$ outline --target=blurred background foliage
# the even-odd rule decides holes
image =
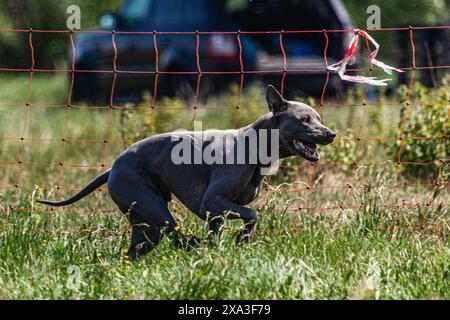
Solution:
[[[100,16],[106,13],[114,11],[119,7],[123,0],[110,0],[106,1],[96,0],[57,0],[2,0],[0,3],[0,28],[29,29],[27,28],[40,29],[46,29],[63,30],[67,29],[66,24],[66,20],[69,15],[65,12],[70,5],[78,5],[81,10],[81,27],[83,30],[92,29],[98,27]],[[39,58],[40,67],[57,67],[65,64],[67,60],[67,52],[69,44],[69,39],[67,35],[63,36],[46,36],[42,35],[39,40],[33,43],[37,52],[45,52],[46,54]],[[27,40],[28,35],[17,33],[0,33],[0,61],[6,61],[15,60],[15,66],[21,66],[29,64],[29,50]]]
[[[439,138],[448,128],[449,77],[436,80],[435,88],[426,88],[417,83],[411,90],[408,102],[408,87],[397,86],[397,91],[386,97],[384,90],[377,91],[375,99],[381,102],[398,100],[406,105],[401,108],[379,106],[367,109],[366,123],[371,123],[363,130],[373,137],[392,137],[398,135],[405,137],[428,136]],[[340,137],[348,138],[321,149],[324,160],[337,163],[352,163],[365,157],[375,161],[397,161],[401,142],[402,154],[401,161],[422,162],[448,158],[449,140],[436,146],[436,141],[426,140],[408,140],[396,143],[374,145],[367,148],[356,148],[357,144],[353,138],[359,137],[360,107],[340,109],[332,108],[326,111],[326,122],[338,131]],[[67,6],[75,4],[81,7],[81,28],[85,30],[98,28],[100,18],[103,14],[115,11],[124,0],[101,1],[97,0],[1,0],[0,5],[0,28],[66,30]],[[364,0],[343,0],[355,26],[364,29],[368,15],[366,11],[369,5],[378,5],[381,9],[381,26],[386,27],[440,25],[449,24],[450,0],[420,0],[398,1]],[[120,113],[117,137],[126,140],[137,140],[156,133],[169,131],[179,128],[189,128],[192,120],[191,111],[168,110],[146,111],[144,115],[127,110]],[[66,68],[70,37],[65,33],[60,35],[50,34],[33,34],[33,43],[40,68]],[[30,52],[26,33],[0,32],[0,66],[12,68],[23,67],[28,68],[30,64]],[[48,75],[36,75],[32,97],[37,102],[60,104],[67,100],[68,86],[66,77]],[[212,127],[223,128],[236,128],[254,121],[266,109],[234,109],[225,113],[218,110],[211,110],[199,115],[199,119],[203,120]],[[17,73],[3,72],[0,78],[0,102],[5,103],[18,103],[17,99],[26,96],[28,81]],[[391,63],[400,49],[395,47],[396,41],[395,33],[377,32],[374,37],[382,44],[383,56],[382,60]],[[240,105],[265,105],[263,87],[252,86],[245,90]],[[2,136],[16,136],[17,124],[23,115],[5,112],[1,114],[2,119],[9,120],[0,129]],[[87,125],[73,137],[87,133],[90,121],[95,122],[94,129],[104,117],[102,111],[85,110],[77,121]],[[209,97],[206,105],[216,104],[234,106],[240,89],[236,86],[231,86],[227,94],[221,97]],[[358,86],[346,92],[345,103],[358,105],[365,94],[365,86]],[[64,123],[65,110],[47,115],[48,125]],[[428,166],[420,169],[422,175],[427,178],[438,171],[441,166],[437,161],[435,166]],[[159,106],[183,106],[187,102],[163,97]],[[311,98],[299,97],[295,100],[301,100],[319,109],[318,102]],[[152,98],[147,92],[142,105],[151,105]],[[45,136],[40,127],[31,128],[36,136]],[[397,66],[410,66],[410,59],[405,55],[403,65],[393,62]],[[288,159],[288,165],[298,164],[299,159]],[[421,108],[412,108],[415,102],[420,102]],[[48,154],[53,154],[50,149],[42,148]],[[412,175],[419,172],[414,165]],[[448,169],[444,168],[444,173],[448,173]]]
[[[393,0],[389,1],[381,0],[342,0],[349,13],[353,21],[355,27],[361,28],[365,27],[368,14],[365,12],[370,5],[378,5],[381,10],[381,24],[383,28],[395,27],[413,25],[419,26],[428,25],[435,25],[440,24],[449,19],[450,0]]]

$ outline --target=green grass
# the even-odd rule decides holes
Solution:
[[[234,239],[241,223],[228,223],[223,237],[215,240],[212,245],[203,244],[195,251],[176,250],[167,238],[149,255],[133,264],[124,255],[129,242],[128,225],[103,189],[72,206],[51,211],[35,202],[37,198],[63,198],[74,192],[69,190],[56,190],[55,186],[79,189],[102,169],[17,164],[0,164],[0,186],[10,186],[0,191],[0,299],[26,298],[65,299],[69,298],[90,299],[125,298],[138,299],[196,299],[213,298],[236,299],[446,299],[450,299],[449,264],[449,207],[436,205],[448,201],[448,188],[431,198],[432,188],[405,188],[387,189],[384,185],[406,182],[394,166],[349,168],[320,167],[302,170],[282,170],[265,185],[266,189],[252,205],[260,214],[259,231],[249,245],[236,246]],[[67,121],[66,138],[102,140],[106,133],[109,139],[134,140],[157,132],[189,127],[193,111],[134,110],[126,111],[114,110],[110,119],[108,110],[97,110],[57,108],[30,108],[24,129],[25,101],[29,78],[22,76],[0,77],[0,103],[16,104],[20,106],[0,108],[0,137],[62,138]],[[0,161],[16,161],[22,145],[22,160],[55,164],[64,159],[64,164],[109,165],[128,143],[109,142],[104,160],[104,142],[21,141],[0,139]],[[395,135],[399,117],[397,107],[366,107],[364,134],[375,137]],[[64,104],[67,100],[67,78],[39,75],[33,80],[32,103]],[[198,111],[197,119],[204,119],[204,127],[229,128],[250,123],[265,109],[232,111]],[[349,108],[323,108],[324,119],[343,137],[350,135],[357,136],[363,112],[361,107]],[[184,232],[206,237],[205,224],[175,201],[170,205]],[[359,144],[358,159],[364,161],[383,161],[388,159],[381,146],[368,142]],[[354,154],[355,143],[345,143],[334,149],[322,149],[325,161],[342,162],[345,153]],[[243,97],[243,105],[264,105],[262,92],[250,87]],[[317,186],[344,184],[357,185],[368,184],[369,188],[303,190],[307,181]],[[232,88],[228,96],[210,99],[209,105],[234,105],[236,91]],[[432,207],[388,207],[401,202],[427,202],[432,199]],[[80,287],[73,288],[73,267],[80,271]],[[338,207],[344,208],[317,211],[298,207]],[[180,101],[162,100],[161,105],[175,105]],[[16,190],[13,186],[17,182],[26,188]],[[91,208],[112,211],[91,213]],[[298,164],[297,160],[290,159],[287,163]],[[345,206],[359,205],[359,209]],[[350,157],[344,161],[355,161]]]
[[[10,215],[9,231],[0,235],[0,298],[101,299],[314,299],[450,299],[448,231],[384,231],[385,226],[415,226],[419,220],[409,221],[410,211],[382,211],[376,206],[369,205],[366,209],[334,221],[327,215],[315,215],[311,213],[300,218],[299,226],[309,229],[303,232],[259,232],[250,244],[236,246],[234,242],[235,232],[226,232],[210,246],[202,245],[195,251],[176,250],[167,238],[153,251],[139,262],[132,263],[124,256],[129,237],[128,233],[110,235],[95,232],[106,229],[126,230],[125,219],[118,214],[106,217],[100,213],[82,218],[83,212],[43,214],[38,213]],[[72,234],[44,234],[21,231],[28,230],[42,230],[48,219],[59,229],[73,219],[90,220],[91,232],[84,232],[86,225],[82,223],[75,227]],[[272,216],[263,210],[259,229],[270,227],[284,220],[284,227],[294,220],[293,216],[285,215]],[[183,230],[201,234],[206,232],[195,216],[179,217]],[[69,268],[74,266],[80,269],[80,287],[70,287],[72,273]],[[380,214],[386,215],[381,223]]]

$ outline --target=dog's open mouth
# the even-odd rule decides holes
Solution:
[[[321,158],[317,150],[317,146],[316,144],[303,141],[297,139],[293,139],[293,144],[294,148],[301,156],[310,161],[317,161]]]

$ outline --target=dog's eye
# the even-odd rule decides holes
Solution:
[[[303,118],[302,116],[302,121],[305,122],[310,122],[311,121],[311,117],[309,116],[304,116]]]

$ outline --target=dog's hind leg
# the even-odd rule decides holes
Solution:
[[[129,256],[134,259],[145,254],[156,246],[164,235],[169,236],[172,241],[177,247],[182,248],[187,246],[192,247],[198,242],[195,238],[189,239],[180,233],[175,220],[168,208],[168,202],[170,199],[170,193],[162,189],[150,179],[144,175],[128,171],[122,172],[114,169],[108,184],[108,188],[112,199],[116,203],[123,213],[128,214],[132,229],[131,243],[129,249]]]
[[[196,246],[200,241],[194,237],[189,238],[181,233],[174,218],[168,209],[167,202],[165,198],[159,195],[157,191],[148,188],[145,192],[140,191],[133,199],[132,204],[129,209],[129,218],[132,228],[131,243],[128,252],[129,258],[134,259],[144,255],[157,246],[164,235],[168,236],[177,248],[184,248],[188,249]]]
[[[215,236],[220,236],[222,233],[222,227],[225,221],[225,220],[224,216],[220,215],[216,215],[218,216],[208,217],[207,222],[208,220],[208,224],[210,235]]]
[[[110,185],[109,189],[111,197],[125,215],[126,214],[131,225],[132,232],[131,235],[131,242],[127,254],[131,259],[135,259],[140,256],[144,255],[157,246],[162,238],[164,228],[173,229],[176,227],[176,223],[168,208],[168,202],[156,189],[142,183],[136,193],[134,186],[133,191],[125,192],[128,188],[123,187],[116,185]]]
[[[136,260],[139,257],[144,255],[150,251],[157,246],[161,239],[162,235],[161,228],[144,219],[138,214],[131,210],[129,218],[131,225],[132,230],[131,237],[131,242],[127,254],[132,260]]]

